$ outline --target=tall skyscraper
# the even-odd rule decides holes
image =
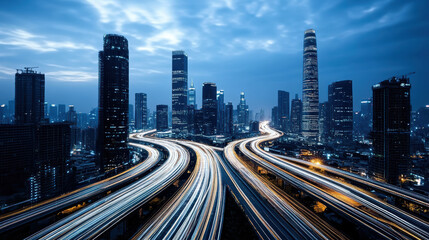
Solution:
[[[157,105],[156,108],[156,127],[157,131],[164,131],[168,130],[168,105]]]
[[[291,107],[291,132],[296,134],[300,134],[301,133],[302,115],[302,103],[300,99],[298,98],[298,94],[296,94],[295,97],[296,98],[292,100]]]
[[[370,176],[378,180],[384,181],[394,184],[398,183],[401,175],[406,175],[410,156],[410,115],[411,111],[410,98],[410,92],[411,86],[408,77],[403,77],[399,79],[394,77],[390,80],[386,80],[373,86],[373,129],[372,133],[373,141],[373,151],[374,155],[370,160]]]
[[[212,135],[216,134],[217,118],[217,102],[216,98],[217,88],[215,83],[204,83],[203,86],[203,91],[202,106],[204,117],[204,135]]]
[[[188,92],[188,103],[189,107],[190,105],[194,106],[195,110],[197,108],[196,97],[196,89],[195,89],[193,81],[191,80],[190,86]]]
[[[172,129],[173,133],[178,134],[187,134],[187,116],[188,94],[187,96],[188,84],[187,82],[188,78],[188,58],[184,51],[173,51],[172,54]]]
[[[315,30],[311,29],[305,30],[304,39],[303,64],[303,94],[302,129],[302,135],[312,141],[316,141],[318,136],[319,100],[318,75],[317,48]]]
[[[228,135],[233,135],[234,132],[233,131],[234,127],[233,122],[233,106],[232,102],[228,102],[228,103],[225,107],[225,134]]]
[[[51,123],[57,122],[58,120],[58,108],[55,104],[51,104],[49,108],[49,119]]]
[[[238,106],[237,107],[237,114],[238,125],[239,131],[244,131],[248,125],[249,123],[249,108],[247,104],[246,103],[245,96],[244,92],[241,92],[240,95],[240,101]]]
[[[24,70],[17,70],[17,73],[15,75],[15,115],[16,123],[40,123],[44,118],[45,86],[45,75],[39,72],[39,73],[35,71],[31,68],[26,67]]]
[[[288,92],[280,90],[278,92],[278,120],[279,128],[284,131],[286,131],[288,130],[289,118],[289,92]]]
[[[341,81],[335,82],[329,85],[328,90],[328,99],[330,107],[331,107],[332,115],[330,127],[332,139],[338,143],[348,143],[352,142],[353,138],[353,104],[352,81],[350,80]]]
[[[224,133],[225,125],[225,109],[224,94],[224,90],[219,90],[221,91],[217,91],[217,132],[218,134],[222,134]]]
[[[62,122],[66,121],[66,109],[65,104],[59,104],[58,107],[58,121],[61,122]]]
[[[138,129],[143,129],[147,127],[147,95],[144,93],[136,93],[135,96],[135,128]]]
[[[278,112],[278,106],[276,106],[272,108],[271,118],[272,124],[274,127],[278,127],[278,119],[279,121]]]
[[[127,144],[128,138],[128,121],[129,87],[129,63],[128,42],[126,38],[122,36],[114,34],[109,34],[104,36],[103,51],[99,51],[99,118],[97,143],[99,167],[105,170],[111,170],[119,166],[128,161],[129,153]]]
[[[66,119],[68,123],[69,122],[73,125],[77,125],[77,114],[74,108],[74,105],[69,105],[69,110],[66,115]]]
[[[319,104],[319,140],[323,143],[329,143],[332,138],[331,135],[331,125],[335,122],[332,118],[332,108],[330,102],[324,102]]]

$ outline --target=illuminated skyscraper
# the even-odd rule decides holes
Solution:
[[[241,92],[240,95],[240,102],[238,106],[237,107],[237,119],[239,131],[244,131],[248,125],[249,123],[249,108],[247,104],[246,103],[245,96],[244,92]]]
[[[157,105],[156,108],[156,130],[159,131],[167,131],[168,129],[168,105]]]
[[[315,30],[311,29],[305,30],[304,41],[303,64],[303,96],[302,127],[302,135],[310,140],[315,141],[318,136],[319,100],[318,77],[317,47]]]
[[[135,96],[135,128],[138,129],[143,129],[147,127],[147,95],[144,93],[136,93]]]
[[[297,94],[296,93],[295,99],[292,100],[291,107],[291,115],[290,119],[291,125],[291,132],[293,133],[300,134],[301,132],[302,112],[302,103]]]
[[[172,129],[173,133],[178,134],[187,134],[187,116],[188,94],[187,96],[188,88],[188,58],[184,51],[173,51],[172,54]]]
[[[280,90],[278,92],[278,120],[279,128],[284,131],[286,131],[288,130],[289,118],[289,92],[288,92]]]
[[[103,51],[99,51],[99,117],[97,146],[98,150],[100,168],[106,170],[110,170],[119,166],[128,161],[129,153],[127,143],[128,137],[129,84],[129,61],[128,42],[126,38],[122,36],[113,34],[104,35],[104,42]]]
[[[328,89],[328,98],[331,115],[327,120],[331,121],[330,126],[330,135],[332,138],[332,140],[338,143],[352,142],[353,138],[353,103],[352,84],[352,80],[345,80],[332,83]]]
[[[224,133],[225,125],[225,111],[224,94],[224,90],[219,90],[221,91],[217,91],[217,133],[220,134]]]
[[[189,106],[193,105],[195,109],[197,108],[196,99],[196,89],[195,89],[193,81],[191,80],[190,86],[188,92],[188,104]]]

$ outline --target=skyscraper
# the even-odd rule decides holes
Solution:
[[[136,93],[135,96],[135,128],[138,129],[143,129],[147,127],[147,95],[144,93]]]
[[[187,134],[187,112],[188,96],[187,94],[188,86],[187,82],[188,78],[188,58],[184,51],[173,51],[172,54],[172,127],[173,133],[178,134]]]
[[[103,51],[99,51],[99,113],[98,136],[97,143],[99,167],[105,170],[110,170],[119,166],[128,161],[129,153],[127,145],[128,135],[129,73],[129,63],[128,42],[126,38],[122,36],[114,34],[109,34],[104,36]]]
[[[61,122],[62,122],[66,121],[66,109],[65,104],[59,104],[58,107],[58,121]]]
[[[319,104],[319,138],[322,143],[328,143],[332,139],[331,134],[331,125],[335,122],[332,118],[332,108],[330,102],[324,102]]]
[[[239,131],[244,131],[248,125],[249,123],[249,108],[247,104],[246,103],[245,96],[244,92],[241,92],[240,95],[240,102],[238,106],[237,107],[237,114],[238,125]]]
[[[406,174],[409,162],[410,146],[410,115],[411,111],[410,98],[410,92],[411,86],[408,78],[404,77],[397,79],[394,77],[390,80],[386,80],[373,86],[373,129],[372,133],[373,141],[373,151],[374,155],[370,160],[369,164],[370,176],[378,180],[385,181],[393,184],[397,184],[401,175]]]
[[[278,106],[276,106],[272,108],[271,118],[272,124],[274,127],[278,127],[278,119],[279,121],[278,112]]]
[[[134,105],[132,104],[127,105],[129,106],[128,110],[129,114],[128,116],[129,122],[130,127],[135,120],[134,117]]]
[[[216,98],[217,88],[215,83],[204,83],[203,86],[203,91],[202,106],[204,117],[204,135],[212,135],[216,134],[217,118],[217,102]]]
[[[280,90],[278,92],[278,120],[279,128],[284,131],[286,131],[288,130],[289,118],[289,92],[288,92]]]
[[[332,83],[328,88],[328,98],[329,104],[331,108],[332,114],[330,127],[332,139],[339,143],[350,143],[353,139],[353,105],[352,80],[345,80]]]
[[[40,123],[44,117],[45,88],[45,75],[41,73],[35,71],[27,67],[22,70],[17,70],[15,77],[15,115],[16,123]]]
[[[168,130],[168,105],[157,105],[156,108],[156,127],[157,131],[164,131]]]
[[[51,104],[49,110],[49,119],[51,123],[57,122],[58,120],[58,108],[55,104]]]
[[[189,107],[191,104],[195,109],[197,108],[196,99],[196,89],[195,89],[193,81],[191,79],[191,83],[188,91],[188,103]]]
[[[303,94],[302,127],[302,135],[312,141],[316,140],[318,136],[319,99],[318,78],[317,46],[316,41],[316,37],[315,30],[311,29],[305,30],[304,39],[303,64]]]
[[[291,107],[291,132],[296,134],[300,134],[301,132],[302,112],[302,103],[300,99],[298,98],[298,94],[296,94],[295,97],[296,98],[292,100]]]
[[[233,121],[233,106],[232,102],[228,102],[228,103],[225,107],[225,134],[228,135],[233,135],[233,126],[234,128]]]
[[[225,125],[225,109],[224,94],[224,90],[219,90],[221,91],[217,91],[217,132],[218,134],[222,134],[224,133]]]

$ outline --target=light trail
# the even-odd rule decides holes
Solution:
[[[47,200],[24,209],[5,214],[0,216],[0,233],[7,231],[9,229],[15,228],[24,224],[52,213],[54,213],[68,207],[82,202],[87,199],[126,183],[132,181],[135,177],[139,176],[155,166],[159,161],[159,153],[156,149],[140,144],[129,144],[146,150],[149,154],[148,158],[141,163],[119,174],[98,182],[89,185],[51,199]],[[154,131],[149,131],[141,134],[151,133]]]
[[[185,141],[176,141],[180,144],[190,148],[196,153],[197,157],[194,171],[179,192],[167,203],[165,207],[144,226],[132,239],[220,239],[223,218],[224,202],[224,188],[222,182],[218,161],[218,156],[212,149],[202,144]]]
[[[36,233],[26,239],[82,239],[95,238],[99,236],[126,216],[151,199],[179,178],[186,169],[188,165],[190,157],[188,152],[182,147],[176,144],[167,141],[147,138],[143,138],[143,134],[136,134],[129,137],[135,140],[140,140],[152,144],[161,145],[166,148],[169,154],[168,159],[158,168],[141,179],[97,201],[80,211],[76,212]]]

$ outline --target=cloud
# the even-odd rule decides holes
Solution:
[[[62,71],[58,71],[46,72],[45,74],[47,77],[49,79],[66,82],[84,82],[93,81],[98,79],[97,73],[80,71],[64,70],[60,70]]]
[[[61,49],[72,50],[89,50],[96,51],[96,49],[90,45],[71,42],[72,41],[56,41],[46,40],[46,37],[40,35],[36,35],[22,29],[9,30],[7,29],[2,29],[0,35],[0,45],[12,46],[15,48],[24,49],[28,49],[40,52],[53,52],[57,51]]]
[[[14,75],[12,74],[16,73],[16,69],[8,68],[9,67],[0,66],[0,73],[8,75]]]

